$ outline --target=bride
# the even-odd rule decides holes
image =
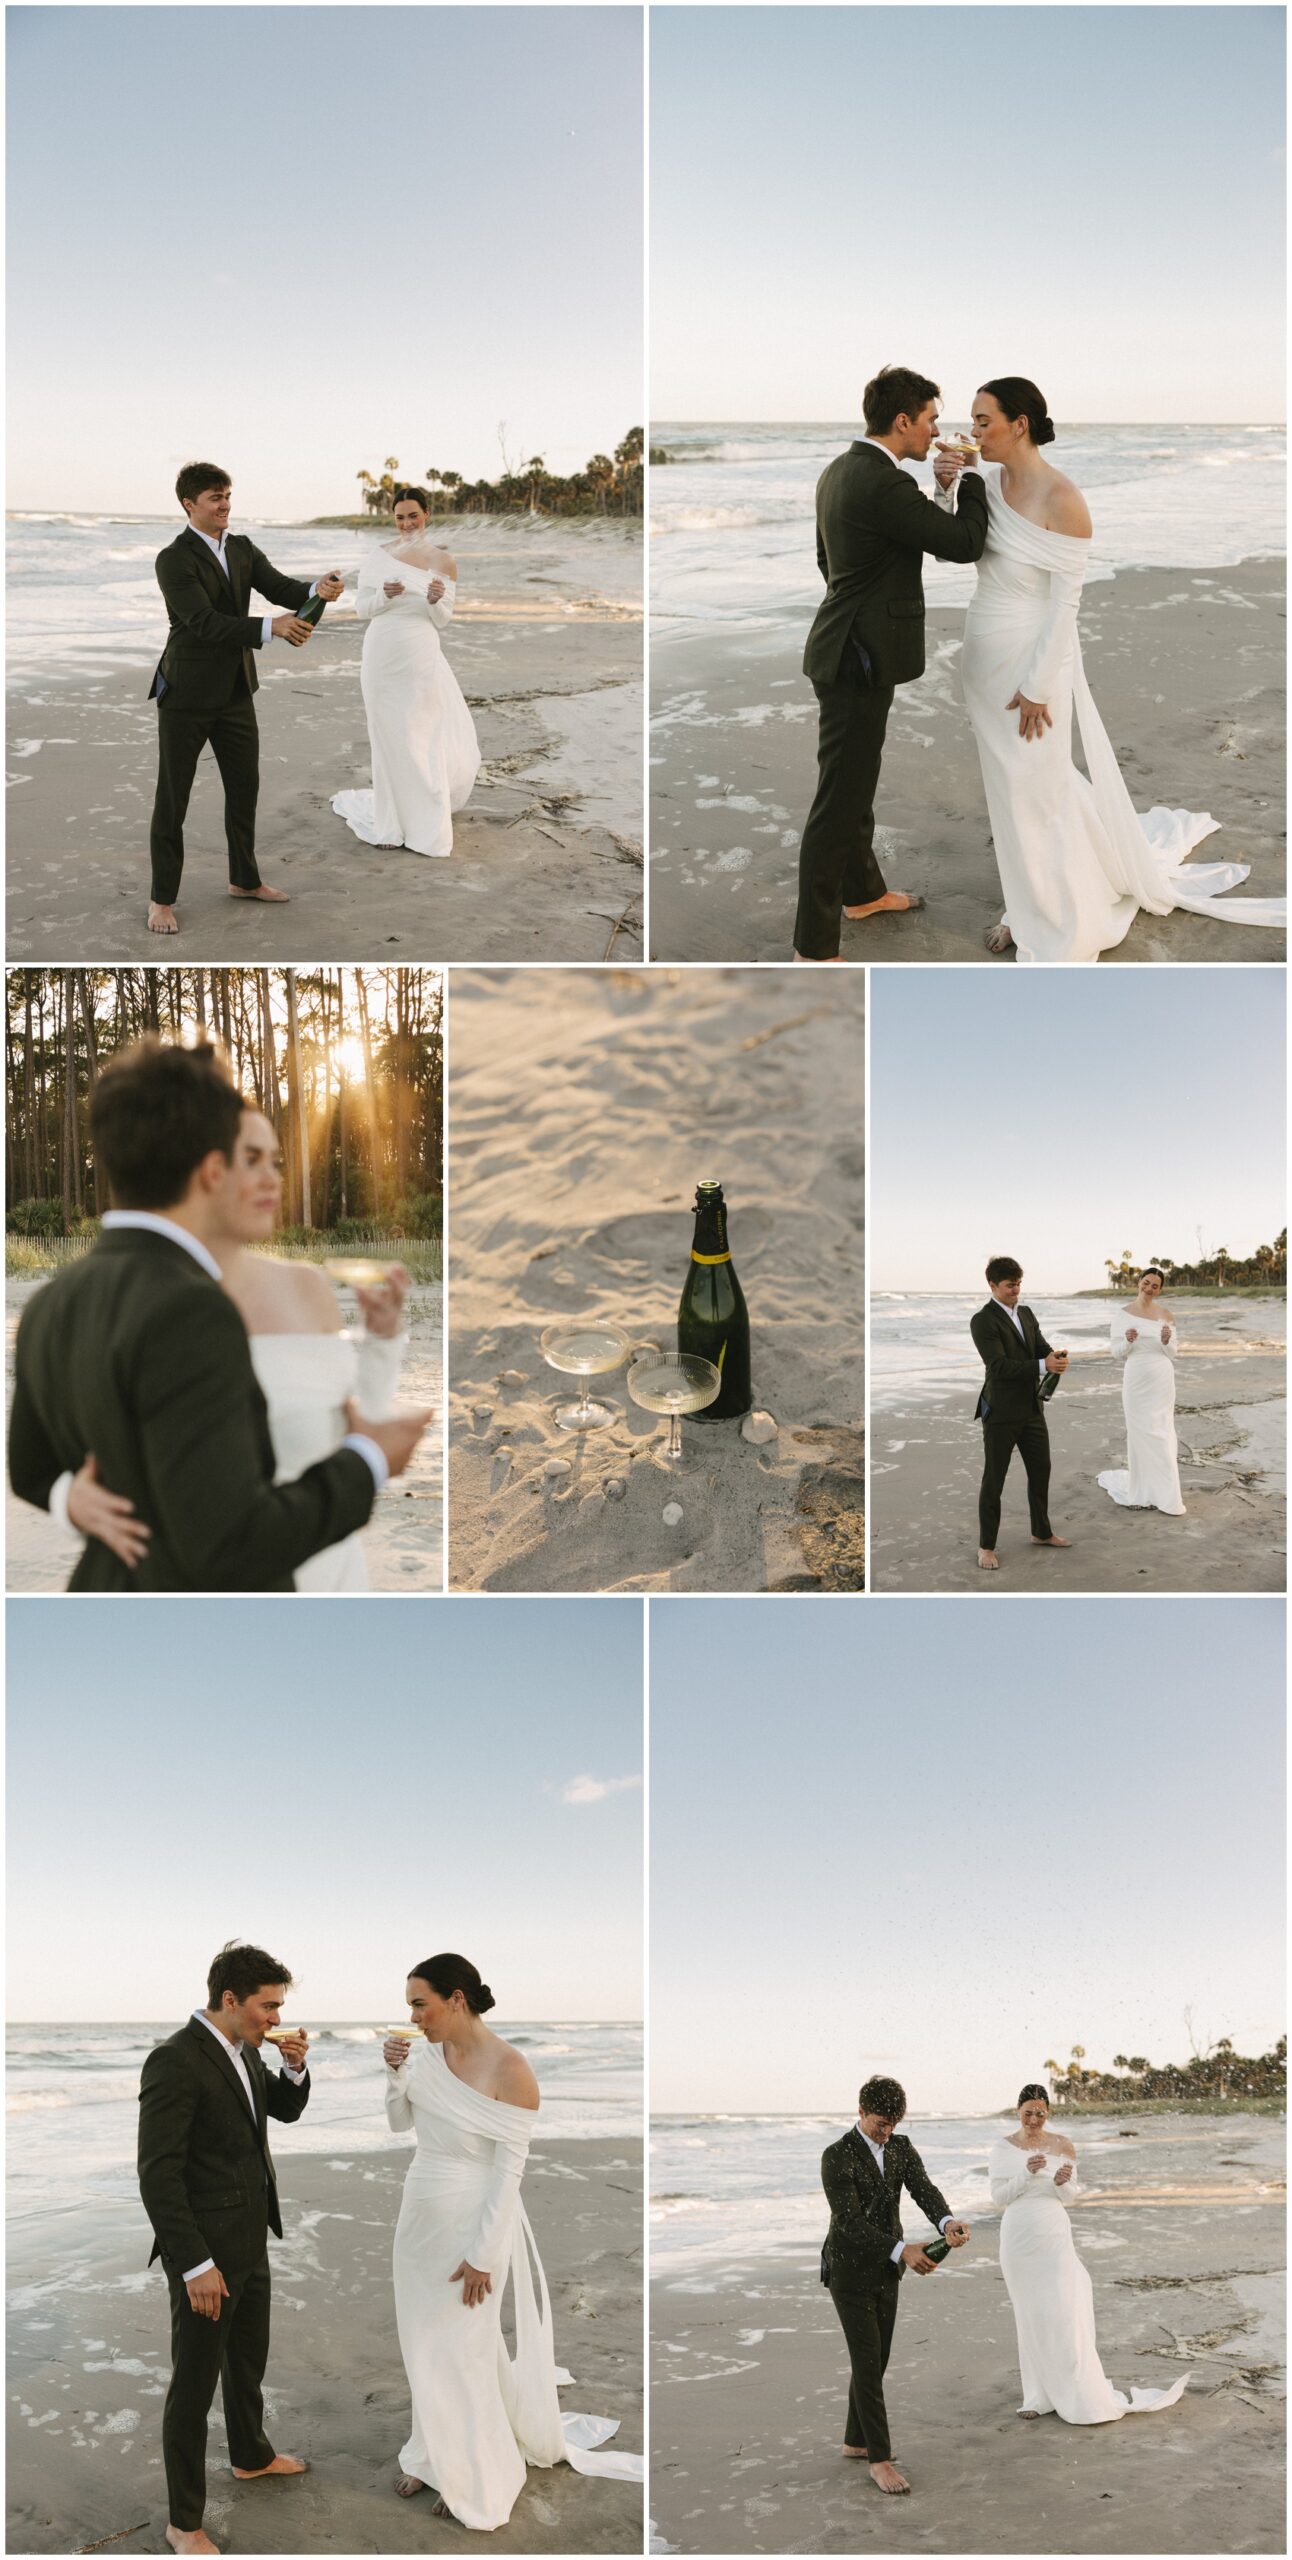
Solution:
[[[466,805],[481,764],[474,722],[438,636],[452,618],[456,593],[457,561],[430,538],[428,493],[408,486],[395,492],[395,543],[371,545],[359,572],[356,613],[367,622],[361,661],[361,684],[368,726],[373,778],[371,790],[341,791],[330,804],[362,842],[446,858],[452,851],[452,813]]]
[[[1100,1473],[1098,1483],[1118,1504],[1183,1516],[1174,1415],[1175,1393],[1174,1365],[1179,1348],[1175,1321],[1160,1300],[1165,1276],[1152,1265],[1139,1276],[1136,1300],[1113,1313],[1110,1342],[1115,1357],[1124,1362],[1122,1395],[1127,1434],[1128,1468]]]
[[[239,1242],[214,1246],[225,1289],[244,1319],[257,1380],[265,1396],[278,1483],[292,1480],[341,1446],[352,1424],[348,1406],[377,1422],[392,1414],[406,1342],[403,1318],[410,1277],[402,1265],[393,1265],[378,1285],[356,1292],[365,1327],[357,1339],[343,1332],[334,1287],[317,1265],[272,1260]],[[92,1454],[75,1476],[62,1478],[51,1494],[50,1515],[84,1536],[98,1538],[131,1566],[139,1562],[149,1534],[129,1503],[100,1483]],[[283,1166],[277,1136],[268,1118],[251,1107],[242,1112],[234,1159],[248,1238],[270,1236],[281,1212]],[[361,1536],[357,1533],[309,1558],[294,1574],[295,1588],[307,1592],[363,1591],[370,1587]]]
[[[1092,524],[1082,492],[1043,456],[1056,433],[1039,389],[1023,377],[1007,377],[985,384],[974,400],[971,429],[984,461],[1000,468],[986,476],[988,534],[966,620],[961,665],[964,698],[977,745],[1007,914],[985,937],[992,952],[1014,947],[1021,962],[1093,962],[1123,941],[1140,909],[1161,916],[1177,909],[1252,926],[1285,927],[1286,901],[1221,897],[1247,877],[1249,867],[1235,862],[1185,868],[1186,858],[1219,824],[1211,816],[1158,806],[1136,813],[1085,677],[1077,617],[1091,550]],[[1072,749],[1073,708],[1090,779],[1076,767]],[[938,473],[944,492],[960,466],[949,451]]]
[[[1165,2408],[1179,2400],[1189,2378],[1187,2373],[1168,2389],[1132,2389],[1128,2398],[1108,2381],[1098,2357],[1091,2277],[1075,2250],[1066,2209],[1076,2190],[1075,2152],[1068,2138],[1048,2129],[1049,2099],[1040,2084],[1027,2084],[1018,2096],[1019,2132],[996,2140],[989,2159],[991,2201],[1001,2208],[1000,2263],[1016,2321],[1023,2399],[1019,2414],[1028,2419],[1052,2412],[1071,2425],[1094,2425]]]
[[[412,2401],[411,2427],[400,2458],[399,2495],[436,2492],[434,2512],[484,2533],[505,2525],[525,2481],[527,2462],[543,2467],[565,2460],[576,2470],[638,2481],[644,2476],[641,2456],[592,2451],[616,2431],[618,2421],[561,2414],[556,2387],[572,2378],[556,2367],[549,2295],[519,2190],[540,2105],[538,2085],[524,2056],[483,2024],[495,1999],[473,1965],[447,1952],[419,1963],[405,1984],[414,2034],[385,2040],[387,2118],[392,2130],[417,2134],[394,2239],[394,2287],[398,2334]],[[513,2292],[514,2356],[501,2333],[501,2308],[509,2277]]]

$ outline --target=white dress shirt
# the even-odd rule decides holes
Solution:
[[[227,529],[217,538],[203,532],[190,520],[190,530],[205,542],[217,560],[226,578],[230,577],[226,553]],[[272,615],[265,615],[262,619],[262,634],[261,645],[267,647],[272,642]],[[310,585],[309,596],[313,596],[317,590],[317,581]]]
[[[884,2158],[885,2146],[874,2142],[866,2132],[859,2118],[856,2128],[875,2160],[882,2177],[884,2173]],[[906,2243],[900,2239],[890,2254],[890,2263],[900,2263]],[[944,2233],[951,2216],[942,2218],[938,2225],[939,2232]]]
[[[242,2042],[228,2039],[203,2010],[192,2013],[195,2020],[205,2026],[223,2047],[234,2067],[245,2091],[253,2119],[259,2125],[253,2090],[244,2059]],[[215,2261],[209,2258],[183,2274],[182,2281],[187,2283],[214,2267]],[[298,2086],[306,2076],[306,2071],[293,2069],[281,2061],[282,2074]]]
[[[1012,1307],[997,1297],[996,1302],[1011,1320],[1026,1348],[1026,1335],[1016,1306]],[[1038,1362],[1039,1374],[1043,1378],[1045,1374],[1045,1361],[1042,1357]]]

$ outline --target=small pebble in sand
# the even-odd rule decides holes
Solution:
[[[491,1405],[485,1404],[477,1404],[472,1407],[473,1420],[482,1427],[487,1425],[493,1418],[493,1409]]]
[[[495,1493],[500,1490],[507,1480],[514,1462],[514,1450],[509,1446],[501,1446],[495,1453],[492,1472],[491,1489]]]
[[[626,1484],[623,1479],[615,1477],[606,1480],[604,1487],[605,1496],[608,1501],[619,1501],[624,1498],[626,1491]]]
[[[571,1461],[558,1457],[553,1457],[546,1462],[544,1469],[545,1477],[552,1480],[563,1479],[569,1476],[572,1471]]]
[[[747,1441],[757,1444],[764,1444],[776,1439],[778,1427],[773,1417],[765,1411],[755,1410],[746,1416],[741,1426],[741,1436]]]
[[[676,1502],[671,1502],[663,1507],[662,1518],[664,1523],[672,1528],[682,1522],[683,1514],[683,1506]]]
[[[514,1368],[505,1370],[500,1374],[498,1383],[508,1385],[523,1385],[527,1382],[525,1373]]]

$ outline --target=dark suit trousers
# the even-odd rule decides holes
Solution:
[[[224,710],[214,714],[175,709],[164,694],[158,704],[159,770],[150,839],[153,901],[171,905],[179,894],[184,855],[183,827],[198,759],[209,742],[223,782],[230,883],[241,888],[255,888],[260,881],[255,852],[255,829],[259,779],[258,732],[254,702],[240,670],[235,694]]]
[[[889,2355],[897,2311],[900,2280],[895,2266],[887,2275],[845,2286],[831,2284],[831,2297],[846,2338],[851,2374],[844,2443],[864,2449],[872,2463],[892,2458],[883,2391],[883,2378]]]
[[[842,907],[864,904],[885,895],[885,883],[874,854],[874,802],[893,687],[865,690],[848,680],[814,687],[819,703],[818,786],[802,839],[794,947],[804,959],[829,960],[839,953]]]
[[[231,2463],[240,2469],[257,2470],[272,2461],[274,2450],[264,2433],[262,2385],[269,2347],[271,2278],[267,2254],[253,2271],[225,2278],[230,2291],[216,2322],[192,2312],[185,2283],[167,2270],[171,2301],[172,2375],[163,2413],[163,2454],[171,2524],[184,2532],[200,2528],[205,2504],[205,2464],[208,2416],[218,2381],[221,2385]]]
[[[994,1550],[999,1528],[1002,1492],[1015,1447],[1021,1452],[1026,1473],[1032,1535],[1046,1539],[1052,1534],[1048,1514],[1048,1491],[1051,1462],[1047,1427],[1043,1415],[1021,1422],[1007,1421],[991,1411],[983,1417],[984,1465],[979,1501],[980,1545]]]

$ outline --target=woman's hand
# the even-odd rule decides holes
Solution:
[[[387,2038],[383,2045],[383,2056],[388,2068],[397,2069],[407,2062],[412,2048],[410,2042],[397,2038]]]
[[[1074,2164],[1070,2162],[1065,2162],[1056,2173],[1054,2182],[1057,2187],[1063,2186],[1071,2179],[1074,2173]]]
[[[1134,1327],[1128,1327],[1125,1334],[1125,1338],[1128,1344],[1133,1343],[1138,1337],[1138,1330]]]
[[[487,2272],[475,2268],[464,2259],[453,2272],[449,2282],[463,2281],[463,2302],[468,2307],[474,2307],[481,2303],[492,2290],[491,2279]]]
[[[1169,1345],[1171,1330],[1170,1323],[1161,1325],[1161,1340],[1164,1346]]]
[[[1027,2164],[1028,2171],[1032,2174],[1037,2174],[1046,2168],[1048,2164],[1047,2153],[1043,2150],[1028,2156]]]
[[[1010,709],[1018,708],[1020,713],[1019,734],[1024,740],[1039,739],[1043,734],[1044,729],[1053,725],[1048,709],[1043,702],[1033,702],[1017,691],[1005,708]]]
[[[95,1458],[91,1452],[73,1479],[68,1496],[68,1518],[79,1533],[102,1543],[132,1570],[145,1558],[152,1532],[137,1516],[129,1499],[111,1494],[99,1481]]]
[[[388,599],[393,599],[402,594],[405,590],[402,582],[387,580],[384,584],[384,593]]]
[[[355,1291],[366,1330],[383,1338],[394,1338],[402,1330],[404,1309],[410,1285],[410,1276],[405,1266],[393,1264],[378,1284]]]
[[[431,578],[427,588],[427,599],[429,604],[433,605],[438,602],[445,592],[444,582],[438,578]]]

